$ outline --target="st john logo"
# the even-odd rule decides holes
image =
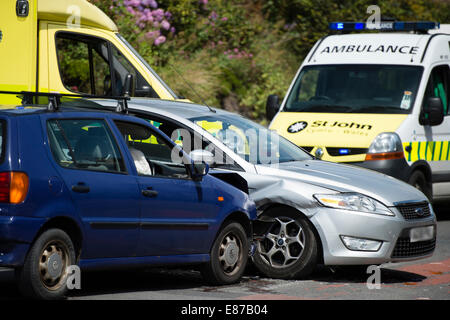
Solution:
[[[294,123],[289,126],[287,130],[290,133],[296,133],[301,131],[305,129],[308,125],[308,123],[304,121],[300,121],[295,123]]]

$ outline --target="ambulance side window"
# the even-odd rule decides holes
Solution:
[[[89,94],[109,96],[123,96],[126,76],[132,74],[135,82],[135,96],[158,98],[160,97],[143,77],[117,48],[109,42],[97,37],[83,35],[76,33],[62,32],[58,32],[55,39],[56,43],[57,55],[61,79],[65,87],[70,91]]]
[[[125,81],[127,74],[132,74],[135,82],[135,96],[140,97],[145,97],[160,98],[154,90],[142,76],[124,56],[121,52],[114,47],[112,47],[113,65],[115,72],[116,77],[116,81],[122,85]],[[124,93],[120,91],[121,95]]]
[[[74,92],[101,95],[106,95],[110,89],[110,69],[108,61],[108,46],[106,41],[94,38],[90,39],[86,38],[78,38],[72,35],[57,34],[56,39],[56,45],[59,68],[62,82],[67,89]]]
[[[427,84],[426,91],[424,97],[423,103],[425,103],[429,97],[438,97],[441,99],[444,109],[444,115],[450,115],[450,71],[448,65],[442,65],[434,68],[431,73]]]

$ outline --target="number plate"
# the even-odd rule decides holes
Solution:
[[[410,242],[416,242],[430,240],[434,238],[434,226],[428,226],[426,227],[414,228],[410,230]]]

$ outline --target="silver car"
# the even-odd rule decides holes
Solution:
[[[410,185],[386,175],[354,166],[338,164],[319,160],[287,140],[259,125],[237,114],[190,103],[135,98],[128,103],[130,113],[149,121],[190,152],[193,159],[207,162],[213,170],[238,172],[247,182],[250,195],[257,205],[260,224],[256,225],[256,249],[252,260],[260,271],[269,277],[286,279],[304,277],[311,273],[317,264],[332,265],[370,265],[419,259],[431,256],[435,248],[436,238],[436,219],[431,205],[425,195]],[[115,101],[97,100],[101,105],[114,107]]]

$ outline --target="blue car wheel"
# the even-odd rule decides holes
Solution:
[[[24,264],[22,268],[16,270],[16,276],[21,293],[30,298],[50,300],[63,299],[67,291],[67,279],[68,277],[67,268],[76,262],[74,246],[69,236],[63,231],[59,229],[50,229],[41,234],[31,247]]]
[[[210,255],[210,260],[202,269],[202,274],[207,282],[214,285],[234,283],[240,279],[245,269],[248,259],[249,246],[245,230],[242,225],[236,222],[231,222],[223,227],[216,239],[212,247]]]

